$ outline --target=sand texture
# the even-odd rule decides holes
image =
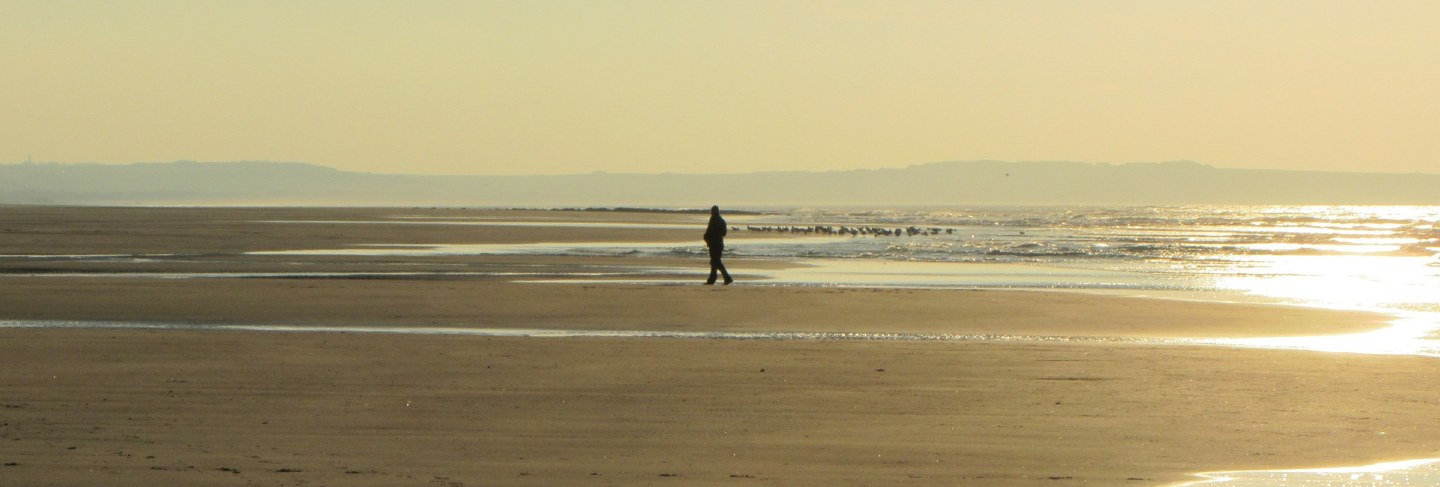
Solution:
[[[1165,485],[1196,471],[1348,465],[1440,455],[1440,395],[1433,390],[1440,374],[1434,359],[1081,340],[1000,341],[768,340],[642,338],[521,338],[306,332],[6,328],[0,339],[0,485]],[[478,256],[360,258],[255,256],[246,251],[336,248],[353,244],[480,243],[571,241],[688,241],[691,229],[424,226],[357,223],[259,224],[270,219],[371,221],[389,214],[550,220],[688,223],[704,216],[663,214],[336,209],[121,209],[0,207],[0,255],[175,254],[140,261],[0,257],[0,320],[91,320],[168,323],[531,328],[610,330],[865,332],[1064,337],[1202,337],[1292,335],[1371,329],[1381,324],[1375,315],[1268,306],[1204,303],[1046,292],[782,287],[756,285],[763,270],[798,265],[779,261],[732,261],[741,286],[703,287],[704,257],[658,259]],[[635,269],[637,276],[674,265],[695,266],[692,285],[651,285],[514,283],[500,274],[513,270]],[[134,273],[356,271],[399,267],[477,270],[466,277],[162,278]]]

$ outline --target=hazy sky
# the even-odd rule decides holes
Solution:
[[[130,1],[0,0],[0,161],[98,162],[268,160],[301,161],[369,172],[485,174],[611,172],[732,172],[897,167],[930,161],[983,159],[1121,162],[1188,159],[1223,167],[1440,173],[1440,2],[1284,1],[620,1]]]

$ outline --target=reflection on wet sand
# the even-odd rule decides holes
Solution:
[[[278,256],[436,256],[471,255],[630,255],[638,252],[667,253],[676,249],[704,248],[698,239],[696,243],[672,242],[581,242],[559,243],[491,244],[374,244],[335,249],[265,251],[248,252],[247,255]],[[781,246],[797,246],[822,244],[845,240],[845,237],[791,237],[787,238],[759,238],[739,240],[748,245]]]
[[[126,278],[157,279],[451,279],[485,277],[512,279],[575,278],[627,278],[640,279],[644,277],[683,272],[678,269],[653,267],[627,271],[593,272],[560,271],[552,272],[536,271],[530,272],[508,271],[441,271],[419,272],[394,271],[390,272],[162,272],[69,272],[11,273],[6,275],[17,277]]]
[[[1205,479],[1178,484],[1174,487],[1210,486],[1223,487],[1312,487],[1335,486],[1371,486],[1376,487],[1427,486],[1440,485],[1440,458],[1433,458],[1382,463],[1357,467],[1344,467],[1309,469],[1242,471],[1224,472],[1209,472],[1196,475]]]
[[[537,221],[496,220],[444,219],[409,217],[396,217],[407,219],[393,220],[274,220],[256,221],[256,223],[289,224],[348,224],[371,225],[440,225],[465,226],[544,227],[599,228],[639,229],[704,229],[704,224],[640,223],[608,222]]]
[[[1440,357],[1440,314],[1432,313],[1403,313],[1394,320],[1389,327],[1365,333],[1323,336],[1219,339],[1206,339],[1199,342],[1220,345],[1256,348],[1305,350],[1325,352],[1412,355]]]
[[[776,331],[750,332],[720,331],[540,329],[534,328],[445,327],[431,326],[364,326],[257,324],[253,325],[71,320],[0,320],[0,328],[111,329],[222,331],[391,334],[416,335],[441,335],[538,338],[659,338],[723,340],[838,341],[977,341],[1000,342],[1097,343],[1163,345],[1180,345],[1193,344],[1192,340],[1178,339],[1078,336],[979,335],[975,334],[848,332],[798,332]]]

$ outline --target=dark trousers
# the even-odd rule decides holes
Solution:
[[[724,246],[722,242],[709,245],[710,264],[711,268],[707,284],[714,284],[717,279],[717,272],[723,276],[725,283],[729,283],[733,281],[721,259]]]

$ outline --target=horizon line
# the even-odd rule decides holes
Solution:
[[[1419,175],[1440,176],[1440,172],[1433,173],[1416,171],[1404,172],[1261,168],[1241,168],[1217,166],[1188,159],[1118,162],[1066,160],[1039,160],[957,159],[914,163],[903,166],[820,170],[792,169],[721,173],[661,172],[616,172],[600,169],[588,172],[516,174],[472,173],[436,173],[373,172],[346,169],[319,163],[303,161],[263,160],[200,160],[180,159],[168,161],[110,162],[80,162],[34,161],[27,157],[26,161],[0,162],[0,166],[45,165],[98,166],[122,166],[184,164],[219,165],[248,163],[309,166],[347,173],[389,176],[454,177],[562,177],[600,175],[670,175],[693,176],[729,176],[786,173],[830,173],[872,171],[897,171],[938,164],[974,163],[1027,164],[1070,164],[1096,166],[1132,166],[1143,165],[1188,164],[1216,170],[1343,174],[1404,175]]]

